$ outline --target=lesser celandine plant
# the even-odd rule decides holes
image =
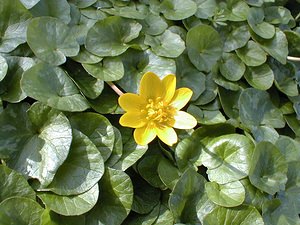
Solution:
[[[119,97],[119,104],[126,112],[120,119],[120,125],[135,128],[134,134],[134,138],[137,143],[141,145],[145,145],[149,143],[157,136],[165,143],[171,146],[177,142],[177,135],[173,128],[184,129],[190,129],[195,127],[197,123],[196,119],[191,115],[183,111],[180,111],[188,102],[192,96],[192,91],[188,88],[182,88],[175,90],[176,86],[176,76],[171,74],[166,76],[162,80],[155,74],[151,72],[148,72],[142,76],[139,91],[139,95],[137,94],[127,93]]]
[[[170,225],[178,224],[200,225],[300,225],[300,98],[299,94],[300,76],[300,0],[0,0],[0,224],[63,225]]]

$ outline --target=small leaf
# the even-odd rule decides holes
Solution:
[[[285,190],[285,184],[287,181],[287,165],[286,161],[284,157],[278,149],[278,148],[269,142],[261,142],[257,144],[254,152],[251,164],[249,175],[250,180],[252,184],[261,190],[272,195],[281,190]]]
[[[257,89],[263,90],[267,90],[268,89],[272,86],[274,79],[274,74],[270,67],[269,68],[268,64],[262,64],[261,66],[253,67],[248,67],[244,77],[251,86]]]
[[[257,66],[261,65],[266,62],[267,56],[266,58],[266,54],[256,42],[252,41],[248,41],[247,45],[244,47],[237,49],[236,52],[239,58],[248,66]]]
[[[245,198],[245,190],[242,184],[238,181],[228,183],[224,184],[219,184],[215,182],[207,182],[205,185],[205,189],[210,200],[212,200],[215,204],[226,207],[233,207],[238,206],[242,204]]]
[[[235,55],[237,54],[229,53],[224,53],[220,64],[220,71],[223,76],[227,79],[231,81],[237,81],[242,78],[246,70],[246,66],[245,65],[241,60],[240,58]]]
[[[162,182],[171,190],[173,190],[174,187],[180,177],[180,173],[176,166],[172,165],[168,160],[163,158],[163,159],[160,160],[157,170],[158,170],[158,174]]]
[[[38,196],[41,200],[46,206],[46,207],[59,214],[66,216],[71,216],[80,215],[85,213],[92,209],[95,205],[97,201],[99,194],[99,188],[97,183],[96,185],[86,192],[78,195],[70,196],[62,196],[51,193],[44,192],[38,193]]]
[[[195,2],[191,0],[163,0],[160,6],[161,11],[165,17],[166,18],[169,20],[181,20],[189,17],[195,14],[197,10],[197,6]]]
[[[99,184],[99,186],[101,193],[97,203],[93,209],[89,213],[86,218],[87,218],[86,225],[96,225],[100,224],[119,225],[126,218],[130,211],[133,199],[133,187],[130,179],[128,175],[124,172],[115,169],[107,168]]]
[[[31,199],[23,197],[12,197],[5,200],[0,203],[0,224],[8,224],[29,225],[27,224],[34,225],[40,225],[40,218],[43,212],[43,208],[35,201]]]
[[[219,35],[217,31],[210,26],[206,25],[199,25],[190,29],[187,34],[186,43],[187,47],[188,55],[191,61],[199,71],[209,72],[217,61],[221,56],[222,50],[222,43]]]
[[[121,54],[127,50],[130,46],[129,42],[138,37],[139,33],[142,28],[142,26],[134,20],[122,18],[117,16],[111,16],[97,22],[89,31],[87,35],[86,40],[85,46],[87,50],[96,55],[101,56],[116,56]]]
[[[79,46],[74,36],[71,32],[71,29],[64,23],[60,20],[56,18],[48,17],[38,17],[31,20],[28,26],[27,33],[27,40],[28,44],[36,56],[42,60],[56,66],[63,64],[66,60],[66,56],[76,56],[79,51]]]
[[[225,33],[221,36],[224,40],[224,51],[226,52],[230,52],[234,50],[238,49],[245,46],[249,40],[250,38],[250,34],[249,29],[247,25],[243,25],[239,26],[234,26],[230,29],[229,27],[228,29],[224,28],[225,29],[220,31]]]
[[[8,69],[8,65],[5,58],[0,55],[0,80],[1,82],[7,73]]]
[[[48,209],[45,209],[41,217],[41,225],[68,225],[81,224],[85,224],[85,216],[63,216],[54,212],[47,208]]]

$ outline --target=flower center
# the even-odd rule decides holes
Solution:
[[[147,120],[148,120],[150,124],[155,125],[165,125],[169,124],[174,120],[175,108],[169,105],[159,97],[155,98],[157,99],[148,99],[148,102],[145,108],[146,109],[141,110],[142,113],[145,113],[146,119]]]

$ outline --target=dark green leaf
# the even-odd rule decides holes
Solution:
[[[245,72],[246,68],[246,66],[245,65],[237,55],[232,53],[224,53],[221,60],[220,67],[220,71],[223,76],[227,79],[231,81],[237,81],[240,79],[241,79]]]
[[[240,59],[248,66],[257,66],[261,65],[266,62],[267,56],[266,58],[266,54],[262,49],[256,42],[252,41],[248,41],[247,45],[244,47],[237,49],[236,52]]]
[[[257,89],[263,90],[267,90],[268,89],[272,86],[274,79],[274,74],[270,67],[269,68],[268,64],[263,64],[260,66],[252,67],[248,67],[244,77],[251,86]]]

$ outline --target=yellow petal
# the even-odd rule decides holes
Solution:
[[[156,136],[155,129],[149,127],[149,126],[145,126],[140,128],[135,129],[134,134],[134,138],[137,144],[142,145],[146,145],[152,141]]]
[[[140,111],[143,107],[145,104],[144,100],[138,95],[136,94],[130,93],[126,93],[122,95],[121,95],[118,100],[120,106],[126,111]]]
[[[170,105],[171,105],[178,110],[179,110],[185,106],[189,101],[192,96],[193,93],[191,89],[187,88],[180,88],[176,90],[172,100],[171,99]]]
[[[119,123],[123,126],[134,128],[138,128],[143,127],[146,123],[146,122],[141,114],[136,112],[128,112],[121,116]]]
[[[160,127],[156,127],[156,133],[157,135],[161,140],[162,141],[168,145],[171,146],[177,142],[177,135],[173,128],[167,126],[164,126]]]
[[[183,129],[191,129],[197,125],[197,120],[191,115],[190,114],[183,111],[178,111],[174,116],[175,123],[173,125],[174,128]]]
[[[164,94],[163,98],[165,101],[165,102],[169,103],[172,99],[174,95],[176,87],[176,76],[172,74],[170,74],[165,77],[164,77],[162,81],[162,85],[164,90]]]
[[[155,74],[151,72],[148,72],[143,75],[143,76],[140,83],[140,96],[147,100],[148,99],[155,99],[158,97],[162,97],[163,92],[162,83],[159,77]]]

